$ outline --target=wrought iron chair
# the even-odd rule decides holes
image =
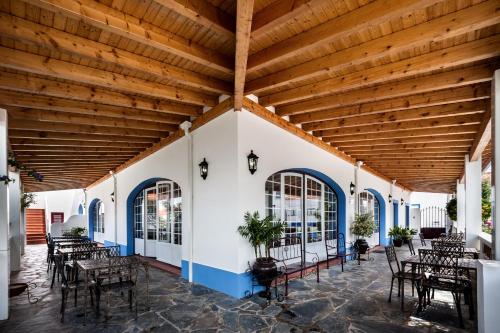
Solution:
[[[463,258],[464,256],[465,247],[465,243],[461,241],[449,241],[438,240],[434,241],[431,241],[431,245],[433,250],[440,252],[443,255],[447,255],[449,254],[458,256],[459,258]]]
[[[62,255],[56,255],[54,257],[57,269],[60,274],[62,283],[61,284],[61,292],[62,296],[61,301],[61,307],[60,311],[61,315],[61,323],[64,322],[64,318],[66,306],[67,299],[70,292],[74,291],[74,306],[77,307],[77,297],[78,297],[77,293],[79,289],[83,289],[83,285],[79,284],[78,281],[69,281],[66,277],[64,270],[65,265],[64,264],[64,259]],[[95,281],[90,281],[89,285],[91,300],[91,304],[93,304],[93,292],[95,292]]]
[[[464,327],[461,309],[461,295],[464,294],[470,301],[472,298],[472,285],[470,279],[462,275],[458,266],[459,256],[434,250],[424,249],[419,249],[420,264],[422,275],[422,283],[423,291],[422,296],[424,299],[424,307],[431,303],[430,290],[437,290],[448,291],[452,293],[457,310],[460,327]],[[472,319],[474,315],[474,310],[472,302],[469,302],[469,314]]]
[[[113,257],[120,256],[120,246],[118,245],[115,245],[106,247],[108,250],[108,256]]]
[[[421,233],[423,232],[419,233],[420,243],[421,241],[421,246],[427,246],[425,238],[423,233]]]
[[[109,318],[110,298],[110,294],[119,292],[122,295],[124,290],[128,291],[130,311],[132,308],[133,300],[135,300],[135,316],[137,319],[137,313],[138,309],[137,304],[137,281],[140,262],[133,256],[114,256],[107,259],[109,262],[108,267],[97,272],[96,278],[97,282],[97,307],[99,308],[101,293],[104,293],[106,297],[106,318]]]
[[[348,253],[345,242],[345,238],[343,233],[338,233],[337,239],[333,239],[325,240],[326,253],[327,257],[327,269],[329,269],[329,259],[333,259],[340,258],[341,260],[341,267],[342,273],[344,270],[344,264],[346,261],[347,256],[352,256],[354,253]]]
[[[417,293],[419,297],[419,311],[421,307],[421,277],[418,273],[413,273],[410,271],[402,271],[394,246],[395,245],[385,246],[385,250],[387,258],[392,275],[390,292],[388,302],[391,302],[394,279],[398,279],[398,297],[400,296],[402,288],[404,288],[404,283],[406,279],[412,282],[412,292],[415,284],[417,288]]]
[[[413,240],[414,239],[411,238],[407,239],[407,242],[409,250],[411,255],[415,255],[416,253],[414,249]]]
[[[285,298],[288,294],[288,286],[289,276],[296,273],[300,273],[300,277],[302,278],[304,273],[307,269],[314,268],[316,269],[316,279],[319,284],[319,256],[315,253],[305,251],[302,245],[302,238],[294,235],[272,240],[269,247],[271,256],[277,265],[278,269],[285,278]],[[308,253],[313,260],[307,262],[306,257]]]

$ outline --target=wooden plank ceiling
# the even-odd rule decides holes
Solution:
[[[363,160],[367,169],[416,191],[451,192],[463,171],[464,155],[479,156],[489,140],[491,78],[494,70],[500,67],[500,3],[496,0],[379,0],[257,0],[251,1],[211,0],[1,0],[0,6],[0,105],[9,111],[9,146],[19,161],[43,174],[44,182],[38,182],[22,173],[26,191],[48,190],[85,187],[158,143],[177,132],[179,123],[199,117],[205,107],[216,106],[220,95],[233,95],[235,108],[240,109],[246,94],[258,95],[260,106],[274,106],[276,115],[321,140],[349,161]]]

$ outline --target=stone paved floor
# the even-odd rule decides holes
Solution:
[[[59,322],[60,291],[57,287],[51,290],[45,263],[46,246],[28,246],[23,263],[23,270],[12,277],[13,282],[32,281],[38,285],[33,294],[39,298],[39,303],[30,305],[25,294],[11,299],[10,320],[0,322],[0,332],[180,332],[364,332],[476,332],[474,322],[466,320],[466,331],[457,328],[456,311],[449,303],[451,299],[450,295],[436,293],[436,299],[428,309],[416,315],[416,299],[405,296],[407,313],[401,314],[399,300],[395,295],[391,304],[387,302],[390,280],[389,270],[384,252],[371,254],[375,261],[363,262],[360,267],[354,262],[349,262],[342,273],[339,265],[320,272],[321,283],[317,284],[314,275],[291,282],[289,298],[284,302],[273,301],[268,307],[259,297],[239,300],[201,286],[191,285],[180,278],[153,268],[151,274],[151,311],[145,311],[144,305],[139,305],[139,318],[135,320],[127,305],[126,299],[114,295],[111,316],[106,322],[103,315],[96,319],[94,313],[90,311],[87,325],[83,326],[82,308],[83,300],[79,299],[77,309],[72,304],[72,295],[68,301],[69,307],[64,325]],[[408,254],[405,250],[399,250],[399,258]],[[407,295],[411,295],[411,288],[409,284],[406,289]],[[468,318],[467,313],[464,305],[464,318]]]

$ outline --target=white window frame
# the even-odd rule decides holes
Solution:
[[[105,208],[104,203],[100,200],[96,203],[95,208],[94,215],[95,213],[94,220],[94,232],[104,234],[105,228],[104,229],[105,219]]]

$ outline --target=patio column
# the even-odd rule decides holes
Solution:
[[[469,161],[469,156],[466,154],[465,161],[465,225],[466,247],[474,247],[479,249],[479,241],[478,237],[482,230],[482,216],[481,193],[481,178],[482,160],[480,156],[476,161]]]
[[[11,271],[19,271],[21,267],[21,234],[20,211],[20,198],[21,194],[20,179],[20,174],[16,172],[10,172],[8,176],[16,181],[9,184],[9,231],[10,267]]]
[[[6,185],[2,182],[0,182],[0,320],[4,320],[8,318],[8,293],[9,275],[10,271],[9,266],[9,240],[8,236],[9,232],[9,222],[8,224],[9,214],[8,185]],[[8,175],[8,171],[7,160],[8,156],[7,151],[7,113],[5,109],[0,109],[0,176]]]
[[[492,94],[492,104],[491,108],[492,118],[492,180],[492,205],[493,209],[492,218],[493,216],[492,253],[493,259],[500,260],[500,209],[497,209],[497,203],[500,203],[500,189],[496,190],[497,175],[500,175],[500,163],[497,163],[496,158],[500,156],[500,133],[498,136],[495,129],[500,128],[500,70],[496,70],[493,77]],[[499,111],[499,115],[495,114]]]
[[[457,180],[456,196],[457,202],[457,221],[456,229],[457,227],[457,232],[465,232],[465,184],[460,182],[460,180]]]

